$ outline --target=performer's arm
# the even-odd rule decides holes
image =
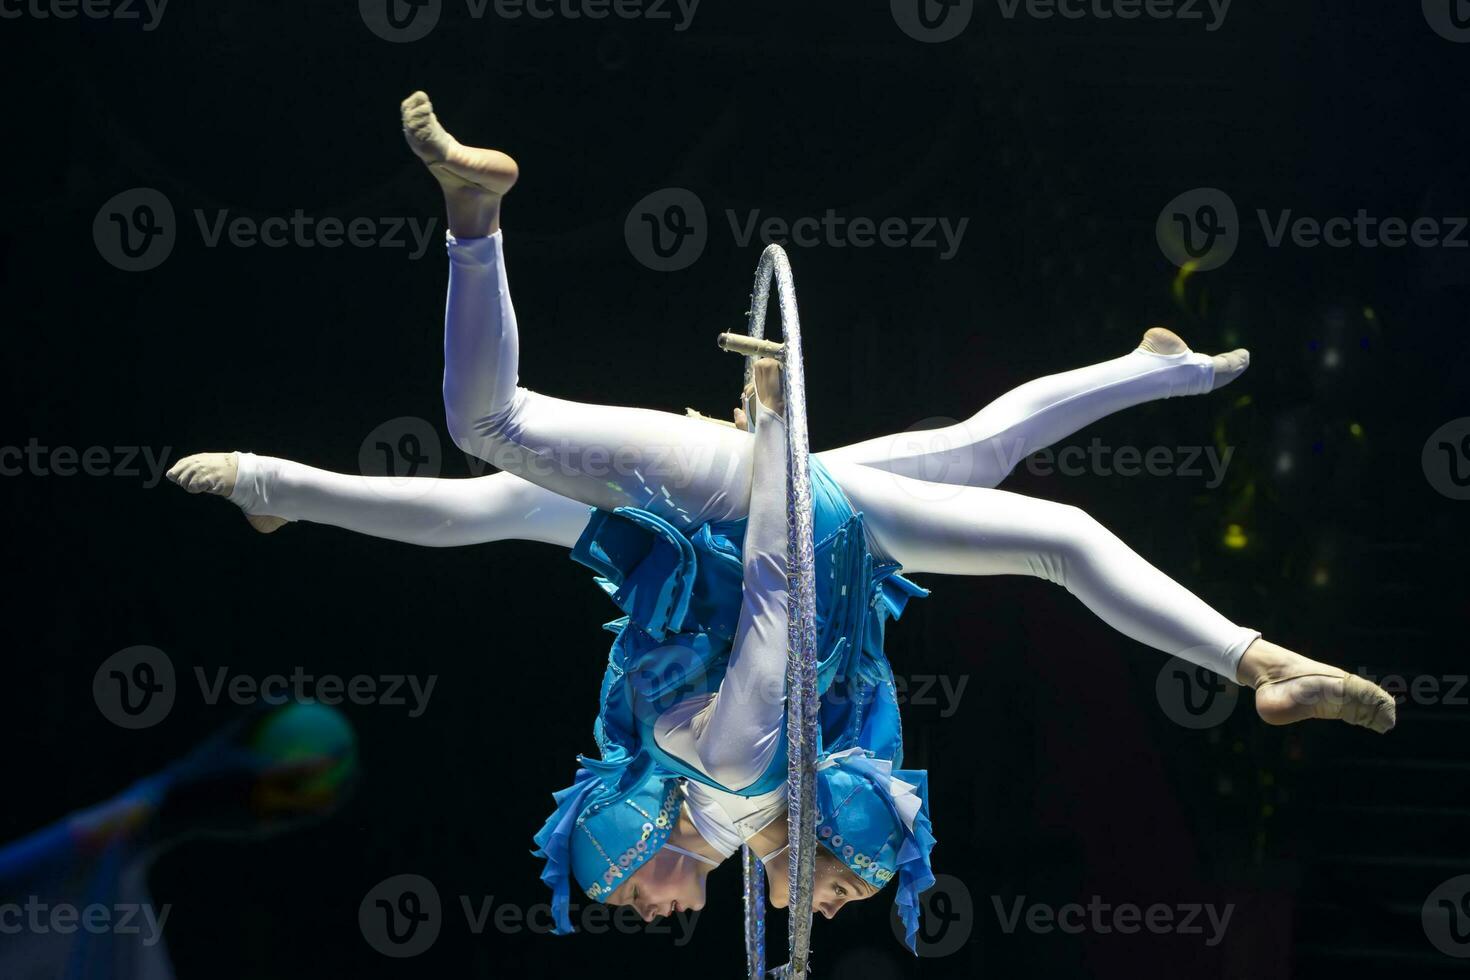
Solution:
[[[752,463],[752,489],[744,549],[744,579],[743,602],[729,667],[717,696],[709,708],[699,743],[700,767],[724,785],[736,789],[752,784],[765,770],[778,746],[785,717],[785,676],[788,624],[787,432],[779,407],[780,376],[774,362],[762,362],[765,387],[776,392],[763,391],[757,414]],[[767,401],[776,402],[778,409],[767,408]]]

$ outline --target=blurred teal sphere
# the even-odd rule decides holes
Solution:
[[[357,763],[356,735],[351,725],[341,712],[333,708],[314,703],[310,704],[292,704],[279,709],[263,722],[251,742],[251,747],[276,764],[286,764],[316,757],[336,758],[337,762],[326,770],[303,783],[301,788],[310,794],[334,792],[353,772]]]

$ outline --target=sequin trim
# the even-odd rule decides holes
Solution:
[[[672,780],[657,814],[650,814],[630,798],[619,801],[631,807],[645,818],[638,841],[614,858],[609,855],[597,838],[586,825],[585,820],[605,807],[598,806],[578,820],[578,825],[608,866],[601,876],[601,880],[584,889],[587,896],[595,901],[603,901],[666,842],[680,805],[678,783]]]

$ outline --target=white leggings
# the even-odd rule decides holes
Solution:
[[[421,545],[444,546],[523,538],[571,547],[586,524],[586,507],[640,506],[680,526],[745,515],[750,496],[749,433],[655,410],[574,403],[517,387],[518,333],[498,235],[449,243],[450,284],[446,315],[444,391],[449,430],[457,446],[508,471],[469,480],[406,480],[335,475],[281,460],[243,455],[234,498],[248,512],[318,522]],[[975,575],[1021,574],[1045,579],[1067,588],[1109,625],[1141,642],[1234,679],[1241,654],[1260,633],[1233,624],[1158,570],[1080,509],[993,489],[1018,461],[1114,411],[1155,399],[1208,391],[1213,381],[1211,359],[1200,354],[1159,355],[1139,350],[1107,362],[1032,381],[995,400],[967,421],[944,429],[897,434],[818,454],[858,511],[864,512],[875,551],[899,561],[906,572]]]

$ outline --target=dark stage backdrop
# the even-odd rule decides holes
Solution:
[[[919,960],[894,939],[887,896],[815,924],[816,971],[832,977],[1437,976],[1467,964],[1466,719],[1467,346],[1470,50],[1452,3],[1158,4],[1134,19],[1099,15],[1142,6],[1074,4],[1075,20],[1005,3],[906,3],[553,5],[395,4],[240,2],[69,8],[58,0],[2,0],[7,102],[3,245],[6,593],[4,839],[17,837],[157,769],[245,709],[202,696],[195,674],[437,677],[428,706],[346,705],[361,740],[361,792],[330,821],[264,843],[190,843],[162,857],[150,878],[179,978],[623,976],[648,971],[736,977],[742,967],[736,869],[716,872],[707,909],[691,924],[553,939],[519,923],[544,897],[529,842],[590,733],[613,610],[582,568],[543,544],[426,550],[301,523],[261,537],[223,500],[188,497],[149,469],[201,450],[252,450],[350,473],[384,465],[374,446],[420,426],[417,454],[448,477],[487,471],[449,444],[440,403],[443,221],[436,187],[401,143],[397,102],[422,87],[456,136],[514,152],[523,172],[504,214],[528,387],[567,398],[726,414],[738,394],[739,363],[713,346],[716,332],[740,327],[766,219],[819,218],[821,229],[789,245],[806,332],[813,445],[822,448],[961,418],[1028,378],[1125,353],[1148,325],[1170,325],[1200,351],[1250,347],[1254,366],[1228,390],[1131,409],[1068,440],[1080,454],[1022,463],[1006,488],[1080,506],[1232,618],[1299,650],[1406,688],[1398,730],[1384,738],[1336,724],[1267,729],[1235,688],[1210,689],[1099,622],[1064,591],[1043,581],[922,578],[935,591],[891,630],[891,659],[907,685],[908,765],[931,769],[940,888]],[[98,710],[91,680],[104,659],[136,644],[164,650],[179,677],[173,710],[153,727],[125,731]],[[412,959],[383,956],[359,929],[358,906],[379,881],[405,873],[431,880],[444,906],[438,941]],[[1213,265],[1183,273],[1159,242],[1178,214]],[[1129,474],[1126,450],[1166,449],[1163,475]],[[1376,237],[1390,218],[1434,220],[1395,248]],[[282,248],[232,237],[289,218]],[[1128,918],[1158,903],[1173,924],[1124,933]],[[1346,217],[1332,246],[1292,227]],[[365,244],[329,246],[330,219],[356,225]],[[66,475],[66,447],[92,456],[94,475]],[[784,943],[784,917],[772,914],[773,960]]]

